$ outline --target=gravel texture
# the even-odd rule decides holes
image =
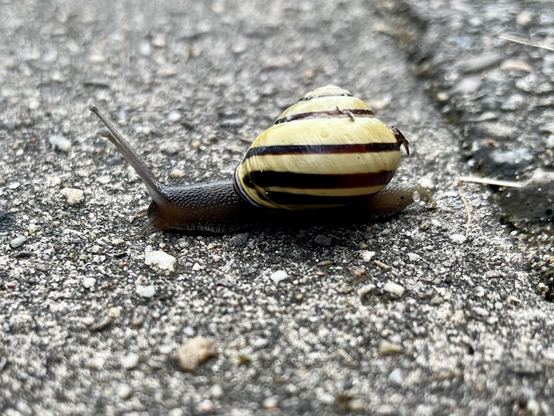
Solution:
[[[496,196],[479,184],[464,184],[462,199],[457,176],[480,173],[510,180],[524,180],[537,168],[549,170],[548,151],[552,110],[549,75],[552,53],[497,39],[500,33],[551,39],[552,11],[546,3],[430,2],[301,1],[249,2],[227,1],[52,2],[0,0],[0,71],[0,413],[7,415],[263,415],[331,415],[343,412],[384,415],[546,415],[554,413],[554,304],[547,301],[553,260],[550,225],[500,221],[494,203]],[[144,186],[111,144],[97,134],[102,127],[86,108],[93,103],[110,116],[164,183],[173,185],[229,178],[251,141],[304,92],[329,83],[340,85],[371,104],[380,120],[398,126],[411,143],[411,156],[405,157],[394,180],[431,187],[438,209],[415,205],[391,221],[341,227],[316,226],[305,229],[268,229],[218,237],[151,231],[136,237],[144,219],[131,220],[149,203]],[[210,346],[186,373],[178,365],[194,339]],[[164,254],[147,266],[145,255],[160,252]],[[501,91],[507,97],[498,108],[495,99]],[[493,138],[496,147],[489,148],[481,140]],[[504,168],[488,170],[493,159]]]

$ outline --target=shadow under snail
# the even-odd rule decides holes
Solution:
[[[389,184],[400,163],[402,146],[409,155],[408,142],[395,126],[388,127],[375,118],[369,105],[341,88],[329,85],[305,94],[297,103],[286,109],[272,126],[257,137],[236,169],[233,179],[179,187],[162,185],[142,160],[111,123],[93,104],[90,108],[108,129],[100,134],[113,143],[144,182],[153,200],[146,212],[150,220],[139,234],[154,226],[161,230],[173,229],[199,233],[218,234],[232,233],[260,227],[313,223],[357,222],[396,214],[414,202],[414,192],[434,203],[430,193],[420,186]]]

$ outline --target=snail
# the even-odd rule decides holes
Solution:
[[[340,217],[354,222],[385,214],[396,214],[413,202],[415,192],[434,203],[430,193],[418,185],[413,186],[389,184],[400,163],[402,146],[409,155],[409,143],[395,126],[388,127],[375,118],[370,106],[347,91],[335,86],[329,85],[305,94],[297,103],[286,109],[272,126],[257,137],[236,169],[234,179],[179,187],[162,185],[143,161],[119,133],[111,122],[93,105],[89,108],[108,129],[100,133],[113,143],[144,182],[153,200],[146,212],[150,220],[139,234],[154,226],[161,230],[175,229],[190,232],[213,234],[233,233],[257,227],[319,221],[334,221]]]

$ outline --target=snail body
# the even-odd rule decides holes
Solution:
[[[109,130],[101,134],[114,144],[145,183],[153,200],[147,211],[150,222],[142,229],[141,233],[154,226],[161,230],[176,229],[191,232],[221,234],[241,231],[255,227],[277,225],[294,222],[335,220],[339,215],[354,221],[382,214],[393,214],[399,212],[414,201],[413,196],[415,191],[432,201],[430,194],[420,187],[388,185],[400,163],[400,147],[404,147],[409,155],[408,142],[396,127],[388,127],[375,118],[369,105],[353,96],[349,92],[334,86],[326,86],[308,93],[295,104],[283,112],[274,125],[258,136],[235,171],[234,179],[180,187],[171,187],[161,184],[141,159],[114,127],[94,106],[89,107]]]

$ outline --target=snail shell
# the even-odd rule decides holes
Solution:
[[[375,118],[370,106],[347,91],[335,86],[329,85],[305,94],[297,103],[286,109],[272,126],[257,137],[235,171],[235,188],[241,196],[255,206],[276,209],[294,210],[328,208],[349,204],[380,191],[390,182],[400,163],[400,146],[404,145],[408,152],[408,142],[395,127],[390,128]]]

